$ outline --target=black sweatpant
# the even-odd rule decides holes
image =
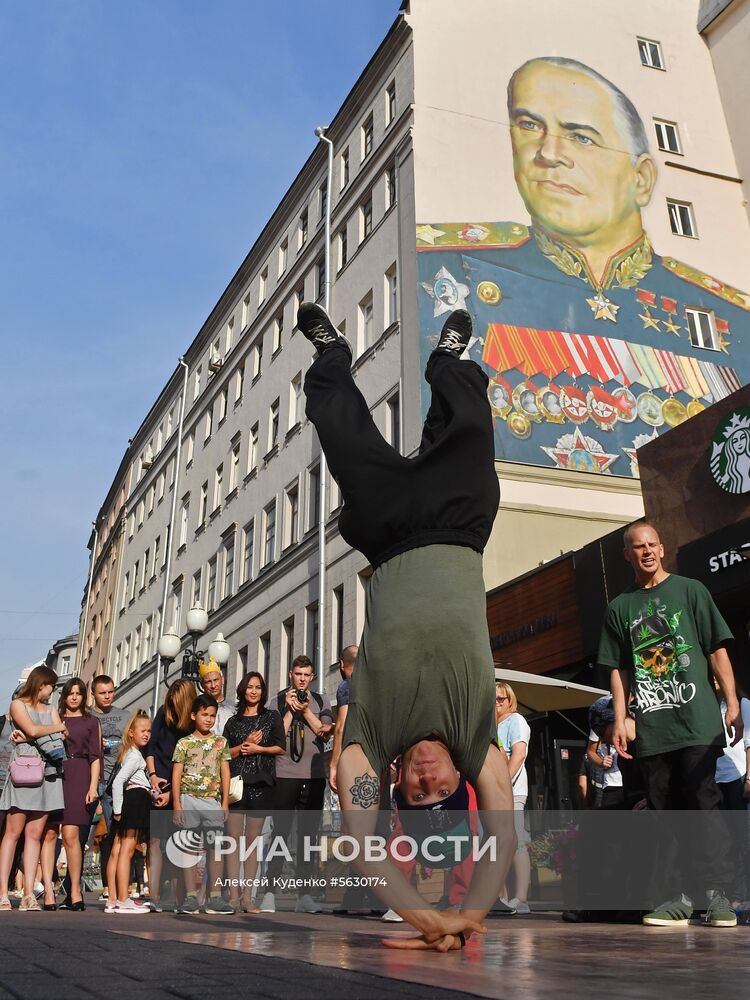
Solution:
[[[363,553],[374,567],[401,552],[426,544],[459,544],[483,552],[499,505],[499,488],[494,466],[494,439],[492,415],[486,393],[487,377],[476,363],[433,352],[424,374],[432,389],[431,403],[424,425],[419,454],[411,459],[401,456],[383,437],[373,421],[367,404],[352,377],[348,352],[333,346],[313,362],[305,377],[306,414],[316,427],[331,473],[339,485],[344,503],[339,519],[339,532],[350,545]]]
[[[326,782],[325,778],[277,778],[273,796],[273,837],[282,837],[287,847],[295,812],[297,817],[296,860],[295,868],[297,877],[308,878],[312,867],[312,858],[306,861],[304,849],[305,837],[311,844],[316,836],[321,822]],[[275,856],[268,864],[267,876],[270,882],[268,890],[274,892],[273,879],[281,875],[284,860],[283,856]]]
[[[667,846],[661,867],[667,894],[672,895],[692,889],[697,907],[702,907],[702,900],[695,893],[717,888],[729,893],[734,876],[729,830],[721,811],[722,797],[715,779],[716,761],[723,750],[712,746],[691,746],[669,752],[643,757],[639,760],[646,790],[648,805],[661,820],[662,832],[667,836]],[[662,811],[685,810],[670,824],[670,817]]]

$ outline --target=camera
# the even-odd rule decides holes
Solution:
[[[295,689],[295,696],[300,703],[303,704],[307,703],[309,697],[307,690],[301,689]]]

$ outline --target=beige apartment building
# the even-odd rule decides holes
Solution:
[[[332,482],[324,499],[327,522],[324,617],[320,621],[318,575],[319,445],[304,412],[302,381],[313,352],[295,328],[296,309],[303,299],[322,300],[325,290],[324,223],[328,202],[331,208],[331,314],[354,347],[354,375],[385,438],[408,456],[418,445],[426,399],[420,372],[450,299],[471,309],[479,339],[471,350],[487,364],[494,329],[507,326],[500,310],[528,303],[529,309],[579,291],[568,274],[560,287],[524,270],[533,250],[534,218],[518,189],[513,128],[506,105],[507,80],[526,61],[551,56],[590,66],[626,92],[647,130],[651,183],[642,221],[650,239],[648,263],[640,259],[641,284],[625,288],[648,318],[683,328],[664,345],[719,362],[743,379],[750,355],[741,322],[750,305],[734,287],[750,288],[750,234],[736,158],[710,53],[698,29],[699,0],[637,0],[626,6],[594,0],[474,0],[411,0],[401,12],[325,132],[334,145],[333,179],[328,184],[326,143],[316,147],[218,300],[130,442],[125,505],[106,536],[114,547],[118,522],[123,526],[115,560],[107,562],[111,613],[101,609],[104,550],[97,540],[93,577],[100,585],[83,632],[81,661],[88,676],[105,668],[117,680],[122,705],[151,704],[158,637],[167,627],[185,635],[187,610],[199,602],[210,614],[203,648],[220,631],[229,642],[228,688],[249,668],[262,670],[272,690],[282,686],[293,655],[304,652],[316,659],[318,629],[324,629],[325,654],[319,668],[321,687],[333,692],[339,675],[330,667],[342,645],[359,639],[369,567],[339,536],[335,522],[341,498]],[[578,448],[536,444],[540,434],[573,434],[560,417],[532,425],[519,407],[520,389],[513,407],[497,407],[498,463],[503,499],[484,564],[489,589],[635,518],[643,511],[634,457],[614,456],[612,418],[591,415]],[[599,325],[624,344],[637,315],[621,289],[600,283],[593,290],[621,320]],[[687,290],[677,303],[672,288],[640,285],[671,267]],[[504,452],[509,412],[518,413],[512,445],[536,450]],[[728,359],[722,346],[727,322],[732,333]],[[592,342],[600,327],[573,330]],[[104,512],[122,495],[113,483]],[[701,274],[719,277],[700,294]],[[485,267],[499,269],[483,284],[477,278]],[[572,75],[582,72],[568,65],[551,69]],[[586,137],[566,140],[588,150]],[[607,87],[591,76],[595,95]],[[508,374],[495,364],[497,385]],[[92,640],[93,617],[103,628]],[[662,408],[668,400],[648,389]]]

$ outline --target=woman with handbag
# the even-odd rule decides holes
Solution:
[[[101,728],[99,720],[87,710],[87,687],[84,681],[75,676],[64,684],[59,699],[59,712],[68,729],[68,735],[65,741],[66,759],[63,764],[64,776],[64,810],[62,820],[62,839],[67,861],[66,896],[63,906],[73,911],[85,910],[82,894],[81,877],[85,841],[98,799],[98,786],[103,754]],[[45,887],[45,900],[52,887],[51,877],[54,865],[54,853],[57,829],[55,824],[54,836],[49,834],[50,823],[42,850],[42,870]]]
[[[62,769],[64,750],[61,737],[68,736],[67,726],[60,720],[57,710],[48,706],[57,681],[57,673],[44,665],[33,669],[11,704],[10,713],[15,729],[23,733],[25,740],[14,746],[7,779],[0,798],[0,811],[7,810],[5,833],[0,844],[0,911],[10,911],[8,880],[18,839],[24,833],[23,870],[23,896],[19,909],[23,911],[38,911],[40,907],[34,895],[34,884],[42,841],[49,815],[64,808]]]
[[[227,721],[224,730],[231,754],[230,769],[231,778],[229,814],[227,832],[237,843],[244,832],[248,845],[260,837],[265,819],[271,813],[275,780],[275,757],[285,752],[286,740],[283,722],[277,710],[266,708],[267,694],[266,682],[260,673],[254,671],[246,674],[237,687],[237,707],[235,715]],[[245,875],[242,895],[230,899],[230,905],[245,912],[259,912],[251,903],[251,890],[258,866],[258,852],[253,852],[245,863]],[[234,868],[230,875],[233,880],[240,880],[240,858],[238,849],[228,857],[228,866]]]
[[[168,809],[171,803],[171,791],[172,757],[178,741],[192,731],[191,707],[198,693],[192,681],[180,677],[169,686],[163,705],[156,712],[150,739],[145,751],[146,762],[152,797],[152,809]],[[148,851],[148,860],[151,909],[156,912],[162,912],[160,899],[163,880],[162,867],[161,833],[163,824],[152,822],[151,834]]]

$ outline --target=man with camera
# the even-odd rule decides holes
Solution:
[[[276,763],[276,784],[274,792],[274,835],[282,837],[287,844],[295,809],[297,813],[297,839],[296,874],[299,879],[309,877],[312,862],[305,856],[305,844],[311,843],[317,832],[322,812],[326,782],[324,743],[333,728],[331,705],[326,696],[310,689],[314,674],[312,663],[306,655],[295,657],[289,674],[290,684],[277,695],[277,708],[283,719],[286,738],[286,754],[278,757]],[[321,908],[308,893],[299,893],[296,912],[319,912]],[[271,890],[283,867],[283,857],[275,857],[270,862],[267,873]],[[264,896],[260,908],[262,912],[275,912],[275,894],[270,890]]]

